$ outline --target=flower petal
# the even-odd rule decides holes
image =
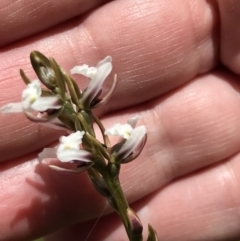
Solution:
[[[104,97],[93,106],[93,108],[96,108],[106,103],[111,98],[112,94],[114,91],[117,85],[117,78],[115,74],[114,78],[113,83],[110,90],[108,92]]]
[[[32,109],[36,111],[42,112],[47,110],[50,109],[60,109],[62,106],[60,102],[60,99],[56,96],[48,96],[46,97],[39,97],[31,106]]]
[[[103,65],[107,63],[112,62],[112,57],[110,56],[106,56],[103,60],[99,61],[96,67],[97,68],[98,68]]]
[[[114,150],[114,148],[113,147],[113,152],[115,151],[116,153],[114,154],[117,161],[120,161],[124,159],[130,155],[134,150],[142,141],[146,134],[146,127],[143,125],[133,129],[133,130],[130,136],[118,150]]]
[[[130,126],[132,125],[127,124],[121,125],[123,124],[116,124],[114,125],[110,128],[105,131],[105,135],[112,135],[121,137],[125,139],[128,139],[130,136],[133,130],[134,129]]]
[[[100,61],[97,68],[97,72],[92,79],[89,84],[85,91],[83,93],[81,100],[84,104],[84,106],[90,107],[91,103],[96,96],[98,95],[99,91],[101,91],[102,85],[104,82],[106,78],[110,73],[112,69],[112,62],[111,64],[112,58],[109,56],[107,56],[104,60]]]
[[[147,134],[145,134],[145,136],[143,138],[130,155],[123,159],[121,161],[122,164],[128,163],[132,161],[138,157],[142,151],[146,143],[147,139]]]
[[[84,165],[83,166],[74,168],[75,169],[70,169],[59,167],[55,165],[49,165],[50,168],[56,171],[57,171],[67,174],[77,174],[82,172],[90,168],[93,164],[94,163],[88,163]]]
[[[26,89],[23,90],[22,94],[22,98],[27,98],[32,95],[35,95],[36,97],[40,97],[42,92],[41,87],[40,81],[38,80],[33,80],[32,82],[27,85]]]
[[[21,102],[17,103],[10,103],[0,108],[0,111],[3,113],[18,113],[23,112],[23,107]]]
[[[66,137],[67,136],[64,136],[60,138],[60,142],[78,142],[76,143],[80,144],[82,143],[82,139],[85,133],[84,131],[75,131],[77,132],[73,133]]]
[[[72,69],[70,71],[71,74],[80,74],[85,76],[89,78],[93,78],[94,76],[97,72],[97,68],[93,67],[89,67],[88,65],[84,64],[85,65],[76,66]]]
[[[87,162],[91,162],[91,159],[92,155],[88,151],[82,150],[70,149],[66,149],[59,152],[57,152],[57,157],[60,161],[65,162],[73,161],[77,160]]]
[[[128,119],[127,123],[133,127],[131,128],[135,128],[135,127],[137,123],[141,118],[141,116],[139,115],[137,115]]]
[[[56,152],[56,148],[44,148],[42,152],[38,154],[38,157],[40,161],[47,158],[57,158]]]
[[[38,99],[40,98],[42,92],[41,87],[40,81],[39,80],[35,80],[33,81],[27,85],[26,89],[23,90],[22,95],[22,104],[24,109],[28,110],[30,109],[32,104]]]

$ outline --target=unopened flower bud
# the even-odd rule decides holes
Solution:
[[[52,68],[51,69],[51,64],[49,59],[41,53],[37,51],[33,51],[30,55],[30,59],[32,64],[32,66],[36,73],[38,77],[45,86],[50,89],[54,89],[56,85],[56,77],[54,72]]]
[[[142,235],[143,227],[141,222],[139,218],[134,211],[130,208],[128,208],[127,211],[127,215],[129,224],[131,228],[130,227],[131,231],[131,235],[135,237],[137,236],[141,236]]]

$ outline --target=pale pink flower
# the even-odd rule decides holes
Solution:
[[[71,134],[67,136],[64,136],[60,137],[59,141],[60,143],[57,148],[45,148],[39,155],[39,159],[41,160],[47,158],[56,158],[60,160],[62,162],[72,162],[76,161],[85,162],[91,162],[92,154],[89,152],[85,150],[81,149],[81,145],[83,136],[86,133],[83,131],[78,131],[76,132]]]
[[[129,119],[127,124],[116,124],[110,128],[105,131],[105,135],[111,135],[118,136],[125,139],[123,139],[118,143],[114,146],[112,148],[111,152],[117,162],[125,163],[130,161],[136,158],[140,153],[145,145],[147,134],[145,125],[142,125],[138,127],[134,128],[140,116],[136,116],[134,117]]]

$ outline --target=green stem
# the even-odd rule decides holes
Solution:
[[[105,180],[109,190],[110,191],[112,196],[111,195],[112,200],[114,203],[115,208],[123,223],[130,241],[142,241],[142,235],[133,235],[131,228],[129,224],[129,220],[127,216],[127,211],[129,207],[129,205],[126,199],[124,194],[119,180],[118,175],[120,168],[120,166],[110,163],[109,162],[108,168],[109,168],[106,176],[104,175],[103,177]],[[112,173],[117,172],[116,176]],[[113,171],[113,167],[115,170]]]

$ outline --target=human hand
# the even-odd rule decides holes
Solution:
[[[55,1],[34,2],[30,4],[25,0],[20,0],[11,4],[0,1],[2,23],[0,27],[1,37],[0,41],[1,49],[0,61],[1,79],[0,105],[19,100],[24,85],[19,78],[18,69],[22,68],[31,79],[37,78],[30,67],[28,55],[33,50],[39,50],[47,56],[53,56],[66,71],[80,63],[94,64],[107,55],[111,55],[113,59],[114,72],[118,75],[119,85],[109,103],[97,112],[107,127],[116,122],[125,123],[128,118],[136,114],[141,114],[143,123],[147,126],[148,140],[143,152],[137,160],[124,166],[121,177],[125,192],[133,207],[138,212],[145,228],[148,221],[156,230],[160,240],[171,241],[236,240],[240,238],[238,213],[239,205],[239,181],[240,105],[238,76],[240,72],[238,55],[240,38],[238,29],[240,6],[239,1],[181,1],[181,5],[173,1],[110,1],[104,5],[104,1]],[[98,195],[89,182],[85,173],[72,176],[55,172],[49,169],[46,163],[38,163],[37,155],[43,147],[57,140],[61,133],[30,122],[22,115],[1,115],[0,144],[1,173],[0,212],[0,240],[30,240],[61,228],[46,240],[72,240],[111,241],[126,240],[126,235],[118,217],[113,213],[102,218],[102,213],[107,207],[106,201]],[[87,86],[79,77],[79,85]]]

